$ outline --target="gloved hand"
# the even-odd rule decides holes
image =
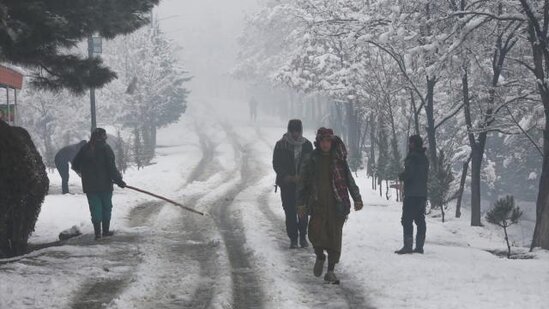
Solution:
[[[299,205],[301,206],[297,206],[297,212],[300,217],[304,217],[308,215],[308,213],[307,206],[305,205]]]
[[[354,202],[354,207],[355,211],[360,211],[363,207],[363,202],[361,201],[356,201],[358,202]]]
[[[116,184],[121,188],[125,188],[127,186],[125,182],[122,180]]]

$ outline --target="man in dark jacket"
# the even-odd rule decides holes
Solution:
[[[409,138],[409,152],[405,160],[405,170],[400,176],[400,180],[404,182],[404,196],[402,217],[401,222],[403,226],[403,235],[404,247],[394,253],[401,254],[407,254],[415,252],[419,253],[423,253],[426,231],[425,213],[427,197],[427,187],[429,168],[429,162],[425,153],[426,149],[423,146],[423,139],[418,135],[414,135]],[[413,233],[414,229],[413,225],[414,221],[417,226],[416,247],[414,251],[413,247]]]
[[[69,184],[68,186],[69,178],[69,162],[73,162],[72,161],[80,150],[87,142],[82,140],[80,143],[67,146],[58,151],[55,157],[54,161],[57,169],[62,179],[62,194],[69,194]]]
[[[308,221],[308,217],[299,217],[297,214],[297,189],[298,177],[304,157],[311,153],[313,149],[310,141],[303,137],[303,129],[301,120],[294,119],[289,121],[287,133],[275,145],[273,157],[273,167],[276,173],[276,185],[280,187],[282,203],[286,217],[286,230],[291,242],[290,248],[295,250],[298,246],[298,237],[302,248],[308,247],[308,243],[306,238]]]
[[[342,140],[333,134],[333,129],[319,128],[315,143],[316,148],[305,162],[301,174],[301,180],[298,187],[298,211],[301,217],[310,214],[309,233],[309,238],[314,248],[316,259],[313,270],[314,275],[318,277],[322,275],[327,252],[328,268],[324,280],[333,284],[340,283],[334,272],[336,264],[340,261],[342,246],[342,235],[343,227],[351,207],[350,194],[354,202],[355,210],[359,212],[363,207],[362,198],[348,165],[346,148]]]
[[[83,189],[87,196],[96,240],[100,239],[103,236],[112,236],[113,234],[110,230],[110,224],[112,208],[112,202],[113,182],[123,189],[126,185],[116,166],[114,153],[111,148],[106,142],[107,137],[105,129],[98,128],[93,131],[90,140],[78,153],[72,163],[72,168],[81,176]]]

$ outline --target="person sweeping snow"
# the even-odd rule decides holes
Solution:
[[[313,245],[316,258],[313,270],[315,276],[320,277],[324,270],[324,264],[326,260],[325,251],[328,256],[328,270],[323,280],[337,285],[339,281],[334,272],[335,266],[340,260],[342,248],[342,229],[350,210],[351,205],[349,197],[349,192],[354,202],[355,211],[363,209],[363,204],[359,189],[355,182],[347,162],[347,150],[342,140],[334,134],[332,129],[320,128],[317,133],[315,144],[315,149],[304,164],[298,187],[298,211],[301,217],[310,215],[309,230],[309,239]]]
[[[102,236],[112,236],[113,232],[110,229],[110,224],[112,208],[112,204],[113,182],[122,188],[126,188],[126,184],[116,166],[114,153],[110,146],[106,143],[107,135],[105,130],[99,127],[93,131],[89,142],[83,146],[74,159],[72,163],[72,168],[81,176],[82,182],[83,190],[87,197],[96,240],[100,240]]]

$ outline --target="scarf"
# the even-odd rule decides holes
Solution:
[[[295,140],[291,137],[290,133],[286,133],[283,137],[283,139],[287,142],[289,146],[293,148],[294,159],[295,169],[297,173],[299,170],[299,164],[300,162],[303,145],[306,141],[305,137],[300,136],[297,140]]]
[[[349,213],[351,205],[348,191],[347,180],[348,174],[347,161],[347,151],[345,146],[342,140],[338,136],[334,136],[333,139],[332,152],[333,156],[332,175],[332,186],[337,200],[343,204],[344,208],[343,210],[345,214]]]

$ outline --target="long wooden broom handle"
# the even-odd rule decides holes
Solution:
[[[126,185],[125,189],[126,188],[145,194],[149,195],[167,202],[180,207],[186,210],[200,215],[205,216],[205,213],[196,210],[185,206],[172,200],[156,194],[147,191],[142,189],[137,188],[132,186]]]

